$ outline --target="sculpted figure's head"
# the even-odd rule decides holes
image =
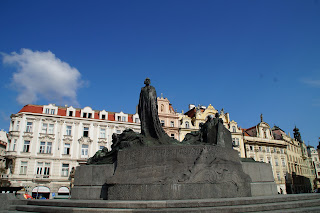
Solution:
[[[146,86],[150,85],[150,79],[148,78],[146,78],[144,82],[144,83]]]

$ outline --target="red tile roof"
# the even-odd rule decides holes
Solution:
[[[25,105],[19,112],[19,113],[22,112],[27,112],[38,113],[42,113],[43,111],[43,107],[38,105]]]
[[[25,112],[34,113],[43,114],[43,106],[39,105],[35,105],[27,104],[29,105],[25,105],[19,112],[20,113]],[[62,116],[67,116],[67,108],[65,107],[58,107],[58,111],[57,115]],[[115,121],[115,113],[113,112],[108,112],[108,120],[111,121]],[[81,117],[81,109],[76,109],[75,117]],[[128,114],[128,122],[133,123],[134,123],[132,114]],[[99,119],[99,113],[100,111],[95,110],[94,115],[94,119]]]

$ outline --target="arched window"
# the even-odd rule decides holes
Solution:
[[[188,121],[185,122],[185,127],[188,128],[190,128],[190,125]]]

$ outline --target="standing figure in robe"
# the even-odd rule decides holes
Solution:
[[[138,108],[138,112],[141,123],[141,133],[145,138],[145,143],[168,144],[173,142],[173,139],[168,136],[164,131],[159,120],[158,113],[157,96],[156,91],[154,87],[150,85],[150,79],[146,78],[144,82],[145,86],[141,90]]]

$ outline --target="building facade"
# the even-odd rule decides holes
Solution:
[[[2,186],[2,178],[5,177],[6,177],[5,171],[6,163],[5,157],[7,144],[7,132],[3,130],[0,130],[0,174],[1,182],[0,186]]]
[[[52,104],[47,105],[25,105],[18,113],[11,116],[11,123],[8,136],[8,144],[6,157],[8,161],[8,166],[7,177],[12,186],[23,186],[30,195],[51,198],[57,195],[69,193],[70,185],[70,172],[81,163],[86,162],[88,158],[94,155],[96,151],[100,150],[104,147],[111,149],[113,133],[119,133],[128,128],[132,129],[137,132],[140,132],[140,122],[137,114],[127,114],[122,112],[118,113],[93,110],[89,107],[81,109],[71,107],[59,107]]]
[[[233,120],[230,121],[229,113],[225,113],[223,108],[220,112],[214,108],[211,104],[207,107],[201,105],[197,106],[190,104],[189,109],[186,113],[181,113],[179,117],[180,122],[180,126],[179,130],[180,140],[182,141],[187,134],[193,131],[197,131],[200,129],[200,125],[206,122],[209,117],[214,118],[219,112],[219,118],[223,119],[224,126],[232,133],[233,148],[239,152],[239,156],[244,156],[243,139],[242,135],[242,131],[236,122]]]
[[[158,106],[158,114],[160,122],[164,130],[170,137],[175,138],[175,139],[180,141],[179,132],[179,116],[177,112],[175,111],[167,98],[159,97],[157,98]]]
[[[275,139],[271,129],[268,123],[264,122],[261,114],[261,122],[257,124],[257,125],[247,129],[243,129],[243,137],[245,149],[245,158],[253,158],[254,160],[271,164],[272,169],[275,182],[277,186],[278,192],[282,194],[286,194],[286,176],[288,169],[287,159],[286,154],[286,145],[284,141]]]

